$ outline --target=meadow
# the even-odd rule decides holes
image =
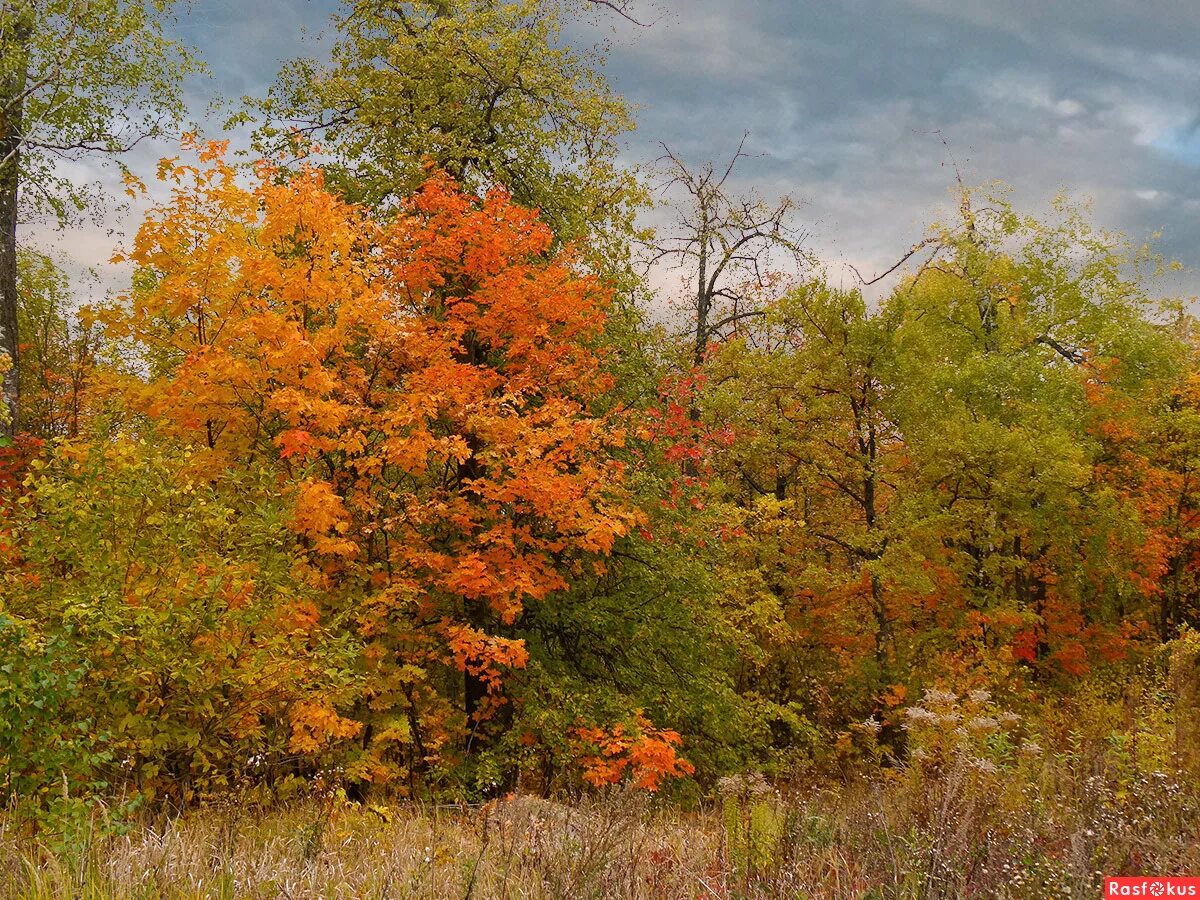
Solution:
[[[1200,793],[1194,773],[1170,767],[1179,731],[1155,708],[1157,727],[1142,717],[1121,739],[1097,740],[1082,721],[1064,735],[1068,747],[1055,754],[1029,740],[1005,745],[1021,723],[989,716],[981,698],[928,696],[914,717],[915,762],[868,772],[844,759],[837,774],[798,771],[788,780],[769,781],[760,774],[726,776],[717,784],[712,801],[681,803],[624,786],[555,800],[513,792],[476,805],[349,800],[341,788],[286,802],[251,792],[181,811],[144,812],[113,826],[94,813],[55,837],[32,839],[9,819],[0,819],[0,890],[12,898],[447,898],[797,898],[1086,898],[1102,896],[1105,874],[1192,872],[1200,865]],[[879,755],[873,727],[856,731],[858,759]]]

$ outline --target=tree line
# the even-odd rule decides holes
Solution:
[[[517,788],[553,792],[622,783],[697,798],[730,772],[864,763],[860,736],[878,733],[884,765],[905,759],[904,712],[925,689],[982,690],[1022,708],[1117,691],[1159,647],[1178,640],[1200,615],[1194,466],[1200,437],[1195,321],[1185,304],[1152,293],[1163,260],[1093,225],[1064,198],[1039,219],[1014,210],[1003,190],[954,187],[958,209],[903,256],[880,300],[867,301],[864,280],[833,277],[808,250],[793,201],[737,195],[732,186],[741,148],[726,165],[690,166],[668,149],[652,174],[625,168],[617,157],[633,120],[592,56],[562,42],[568,16],[638,13],[622,4],[481,0],[347,3],[327,59],[294,61],[236,119],[256,126],[248,164],[223,140],[188,134],[158,168],[156,193],[128,170],[125,184],[152,207],[117,260],[134,272],[124,294],[81,308],[54,259],[19,244],[22,210],[73,220],[90,199],[57,176],[56,158],[120,151],[175,127],[185,114],[179,80],[200,63],[170,36],[169,7],[122,0],[2,0],[0,15],[0,295],[7,432],[0,461],[0,791],[40,811],[111,795],[183,804],[237,788],[283,794],[335,782],[350,791],[474,799]],[[654,234],[640,225],[656,177],[673,200],[676,223]],[[662,271],[680,273],[683,289],[664,297]]]

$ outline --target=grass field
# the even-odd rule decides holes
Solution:
[[[1200,872],[1200,808],[1194,789],[1162,773],[1120,787],[1100,775],[1080,778],[1047,766],[1025,781],[997,777],[966,762],[917,780],[910,771],[870,782],[862,780],[785,794],[753,777],[726,780],[720,800],[690,813],[626,790],[564,803],[516,795],[481,806],[451,807],[374,803],[359,806],[333,796],[267,809],[232,802],[171,817],[143,817],[125,834],[36,837],[6,822],[0,835],[0,890],[10,897],[157,898],[589,898],[994,898],[1101,897],[1104,875]]]

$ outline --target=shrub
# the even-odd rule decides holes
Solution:
[[[32,462],[24,493],[14,502],[0,565],[1,610],[7,623],[0,650],[10,671],[0,683],[0,701],[23,714],[6,719],[16,725],[3,747],[15,753],[14,742],[36,745],[37,753],[21,753],[23,775],[38,787],[25,797],[50,798],[55,783],[130,785],[143,794],[161,793],[177,801],[245,781],[265,782],[305,767],[305,756],[293,750],[313,709],[325,709],[351,685],[355,646],[331,635],[321,613],[317,588],[293,551],[270,480],[250,473],[212,485],[193,467],[188,449],[127,437],[113,442],[59,445],[49,456]]]

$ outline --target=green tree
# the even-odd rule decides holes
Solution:
[[[70,284],[65,274],[50,256],[23,248],[18,251],[18,327],[22,342],[20,382],[22,386],[22,432],[44,439],[62,436],[78,437],[85,418],[84,392],[97,357],[99,338],[95,326],[78,320],[73,307]]]
[[[702,428],[727,432],[731,439],[714,457],[706,502],[723,505],[733,535],[718,571],[727,608],[759,646],[745,649],[737,689],[780,706],[798,702],[804,714],[834,728],[903,699],[904,692],[943,677],[1013,684],[1075,676],[1128,655],[1156,618],[1164,635],[1190,614],[1194,392],[1183,339],[1160,319],[1142,278],[1149,258],[1114,235],[1093,230],[1079,212],[1062,203],[1048,222],[1016,214],[1000,194],[979,202],[966,194],[959,218],[930,232],[916,270],[873,310],[856,291],[838,291],[819,281],[802,284],[738,323],[706,360],[699,406]]]
[[[22,213],[49,213],[64,223],[91,201],[86,189],[72,182],[58,164],[93,154],[116,156],[149,136],[160,133],[183,114],[179,78],[197,67],[189,52],[165,35],[170,0],[0,0],[0,347],[15,363],[4,378],[3,393],[10,412],[8,430],[17,429],[20,373],[17,274],[17,236]]]
[[[387,206],[410,194],[426,177],[426,165],[433,163],[476,192],[501,183],[519,204],[536,209],[560,241],[577,241],[594,259],[623,260],[634,209],[642,195],[636,180],[617,163],[621,136],[633,127],[627,107],[598,72],[599,58],[564,47],[561,36],[564,8],[559,0],[420,0],[399,3],[361,0],[347,4],[335,20],[341,36],[327,62],[301,58],[287,65],[258,109],[271,123],[259,131],[260,144],[275,151],[297,139],[317,140],[330,158],[329,181],[353,201]]]
[[[743,617],[765,652],[747,668],[740,687],[782,705],[798,700],[817,719],[836,718],[848,708],[868,705],[895,662],[897,611],[889,600],[882,561],[893,535],[892,504],[903,474],[903,442],[890,415],[891,331],[889,317],[869,307],[859,292],[834,288],[814,277],[765,306],[762,317],[744,321],[707,364],[712,386],[703,399],[704,420],[734,436],[730,445],[715,461],[714,495],[729,506],[729,520],[738,524],[738,537],[730,542],[724,575],[728,606],[744,608]]]
[[[1158,381],[1170,377],[1181,358],[1171,334],[1155,321],[1155,306],[1136,270],[1141,254],[1114,235],[1092,229],[1078,211],[1060,202],[1050,222],[1016,214],[1002,195],[988,197],[975,213],[967,196],[958,222],[934,231],[938,249],[918,276],[901,285],[888,302],[896,321],[895,410],[919,484],[904,500],[909,550],[954,575],[964,602],[957,641],[986,653],[1006,646],[1019,658],[1073,674],[1085,670],[1124,619],[1139,621],[1156,571],[1145,554],[1147,524],[1135,503],[1111,482],[1110,432],[1139,427],[1136,410],[1155,401]]]

